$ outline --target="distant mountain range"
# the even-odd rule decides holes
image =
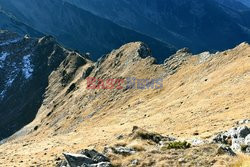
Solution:
[[[243,0],[217,0],[215,1],[229,8],[239,11],[244,11],[249,10],[250,5],[250,1],[246,0],[247,1]]]
[[[33,28],[19,21],[14,17],[0,8],[0,25],[1,29],[5,29],[8,30],[22,34],[28,34],[32,36],[42,36],[42,33],[39,32]]]
[[[161,62],[178,48],[188,47],[195,53],[201,52],[207,50],[214,52],[232,47],[244,41],[250,42],[250,3],[246,0],[156,0],[104,0],[45,0],[41,1],[37,0],[0,0],[0,17],[1,19],[0,28],[15,31],[22,34],[29,34],[36,37],[41,37],[41,34],[54,35],[60,43],[65,46],[83,52],[90,52],[94,60],[125,43],[133,41],[142,41],[148,44],[152,49],[154,56]]]
[[[235,0],[239,2],[240,2],[249,7],[250,7],[250,1],[248,0]]]
[[[177,48],[185,47],[185,46],[190,48],[195,52],[207,50],[213,51],[222,50],[236,45],[243,41],[250,41],[249,24],[250,17],[249,14],[249,1],[239,0],[168,0],[107,0],[66,0],[75,5],[91,12],[99,16],[113,21],[118,24],[159,39],[165,42],[174,44]],[[238,9],[245,9],[243,10],[235,10]]]
[[[16,32],[28,33],[34,35],[33,29],[44,34],[52,35],[57,38],[57,40],[66,46],[81,52],[90,52],[94,60],[116,48],[126,43],[134,41],[142,41],[146,43],[150,46],[155,57],[161,62],[167,57],[175,52],[175,48],[171,45],[153,38],[117,25],[110,21],[94,15],[69,3],[58,0],[42,0],[44,1],[36,0],[0,0],[0,5],[3,12],[8,13],[13,17],[6,19],[11,19],[13,18],[22,24],[34,28],[28,30],[20,27],[20,25],[10,23],[8,22],[0,24],[0,28],[5,29],[16,30],[11,27],[18,27]]]

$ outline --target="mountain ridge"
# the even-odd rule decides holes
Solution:
[[[85,58],[80,60],[72,54],[68,55],[49,76],[48,83],[42,104],[34,120],[0,145],[4,159],[0,159],[0,163],[12,165],[28,166],[36,164],[48,166],[53,166],[61,160],[63,152],[76,152],[80,149],[89,148],[100,150],[108,145],[119,145],[118,136],[127,136],[135,125],[161,134],[175,136],[185,141],[195,136],[205,142],[213,135],[232,127],[239,121],[248,117],[249,95],[249,90],[247,86],[249,82],[250,47],[248,43],[243,43],[235,48],[214,54],[207,52],[196,55],[192,55],[187,49],[182,49],[162,64],[156,64],[147,45],[140,42],[125,44],[96,62],[89,61]],[[101,79],[133,77],[139,79],[152,79],[163,78],[163,89],[158,89],[113,89],[109,90],[99,89],[87,89],[87,77],[95,77]],[[206,164],[208,155],[205,151],[208,147],[213,150],[209,156],[209,162],[216,164],[229,164],[232,159],[225,155],[216,154],[217,146],[207,144],[184,150],[184,152],[195,149],[200,151],[198,161],[191,157],[190,161],[183,163]],[[111,159],[122,166],[128,166],[131,162],[130,156],[119,158],[116,156]],[[140,151],[134,156],[140,160],[140,164],[147,163],[144,156],[149,154],[146,149],[147,143],[142,146],[147,151]],[[162,154],[162,149],[151,161],[157,164],[171,164],[171,162],[163,158],[158,160]],[[177,149],[178,155],[182,155]],[[173,163],[179,163],[178,159]]]
[[[94,167],[137,167],[188,166],[239,166],[248,167],[250,150],[250,43],[250,10],[245,0],[154,0],[90,0],[86,1],[74,0],[42,0],[0,0],[0,167],[26,166],[71,167],[85,166]]]
[[[0,117],[2,120],[0,124],[1,130],[0,135],[1,139],[7,137],[15,132],[34,119],[37,111],[41,104],[42,97],[46,87],[47,87],[48,77],[52,71],[56,69],[57,67],[66,56],[68,54],[73,54],[72,51],[67,51],[58,44],[52,36],[48,36],[38,39],[25,36],[20,36],[17,34],[6,31],[1,31],[0,38],[0,43],[1,67],[0,76],[1,85],[0,88]],[[23,97],[28,96],[28,99]]]

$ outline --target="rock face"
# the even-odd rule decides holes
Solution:
[[[60,46],[53,37],[49,36],[38,39],[27,37],[29,36],[20,36],[17,34],[6,31],[1,31],[0,34],[0,96],[0,117],[1,121],[0,126],[0,139],[4,138],[9,136],[33,120],[42,103],[44,92],[45,94],[45,89],[48,85],[48,78],[52,71],[56,69],[65,58],[69,56],[65,63],[66,65],[69,60],[76,61],[81,64],[85,61],[79,54],[74,54]],[[74,71],[70,71],[64,76],[65,82],[70,79],[67,76],[73,75]],[[69,69],[74,70],[75,67],[69,67]]]
[[[112,167],[111,163],[110,162],[109,158],[108,158],[102,154],[101,154],[94,150],[86,150],[88,149],[81,151],[81,153],[79,154],[64,153],[63,155],[64,155],[67,161],[68,162],[62,162],[61,165],[58,166],[62,167],[66,166],[73,167],[80,167],[78,166],[85,167]]]
[[[179,50],[175,54],[168,58],[164,61],[164,65],[166,68],[167,72],[171,75],[175,73],[176,73],[177,70],[187,61],[190,56],[192,56],[192,55],[189,50],[188,48],[184,48]]]
[[[233,151],[238,152],[247,152],[249,149],[249,143],[250,129],[246,126],[241,126],[243,127],[239,127],[233,128],[226,132],[223,132],[214,137],[213,140],[214,142],[219,143],[225,144],[230,146]]]

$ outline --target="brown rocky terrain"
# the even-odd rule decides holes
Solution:
[[[210,142],[212,137],[218,133],[239,125],[239,121],[249,119],[250,115],[249,107],[250,103],[250,46],[246,42],[232,49],[212,54],[206,52],[198,55],[193,55],[184,48],[166,60],[164,64],[156,64],[155,59],[151,57],[150,49],[144,43],[136,42],[127,44],[105,56],[96,63],[78,54],[71,54],[50,74],[46,91],[43,102],[33,122],[26,126],[4,142],[0,147],[0,166],[18,166],[57,166],[64,158],[62,153],[67,152],[75,153],[83,149],[94,149],[107,155],[114,166],[228,166],[236,160],[218,145]],[[102,79],[135,77],[139,79],[152,79],[163,78],[163,89],[112,89],[108,90],[98,89],[87,89],[87,77],[94,77]],[[117,154],[106,150],[118,147],[132,148],[128,154]],[[181,147],[175,145],[160,143],[161,139],[176,137]],[[190,147],[185,145],[184,141],[191,143]],[[245,157],[245,166],[250,164]],[[249,125],[249,121],[245,121],[243,125]],[[159,141],[153,136],[161,136]]]

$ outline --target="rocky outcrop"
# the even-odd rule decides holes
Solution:
[[[156,133],[150,132],[147,131],[143,129],[136,126],[134,126],[131,134],[130,134],[132,138],[136,139],[137,138],[145,140],[150,140],[158,144],[162,142],[171,141],[175,141],[176,139],[174,137],[164,136],[161,135]]]
[[[107,153],[113,152],[112,153],[121,155],[126,156],[131,155],[136,153],[136,151],[132,148],[121,146],[118,146],[114,147],[108,147],[104,148],[104,152]]]
[[[171,75],[177,72],[178,69],[187,61],[190,56],[192,56],[192,55],[189,50],[188,48],[184,48],[179,50],[175,53],[175,54],[168,58],[164,61],[164,65],[167,71],[167,73]]]
[[[236,156],[236,153],[228,146],[224,145],[220,145],[218,149],[218,154],[221,155],[226,154],[232,156]]]
[[[154,64],[157,60],[152,56],[150,48],[144,43],[142,42],[132,42],[127,44],[126,44],[117,49],[112,51],[111,53],[104,56],[99,59],[95,64],[95,68],[93,71],[93,75],[91,76],[101,76],[104,74],[113,74],[113,77],[118,74],[122,71],[128,71],[128,69],[133,67],[133,69],[135,65],[143,60],[147,61],[149,65],[150,64]]]
[[[89,150],[85,149],[78,154],[64,153],[63,152],[64,157],[65,155],[66,161],[60,162],[62,163],[57,166],[62,167],[80,167],[78,166],[85,167],[112,167],[111,163],[110,162],[109,158],[108,158],[102,154],[97,152],[96,150]]]
[[[123,166],[152,166],[160,164],[168,164],[172,166],[205,166],[209,167],[215,164],[215,157],[220,156],[234,156],[236,155],[229,146],[223,145],[209,144],[205,143],[198,145],[192,145],[185,141],[166,136],[164,136],[154,132],[150,132],[139,127],[135,126],[130,134],[124,135],[122,139],[118,139],[117,138],[118,142],[111,146],[105,146],[102,154],[94,150],[90,150],[86,149],[77,153],[79,154],[63,153],[64,157],[65,155],[66,160],[58,164],[58,167],[76,167],[80,166],[87,167],[100,167]],[[205,156],[207,158],[202,159],[201,156]]]
[[[219,143],[227,145],[229,145],[231,149],[235,152],[238,152],[249,153],[250,148],[250,144],[249,140],[250,136],[250,129],[246,126],[241,126],[243,127],[239,127],[233,128],[228,131],[220,133],[213,138],[213,140],[215,143]]]

